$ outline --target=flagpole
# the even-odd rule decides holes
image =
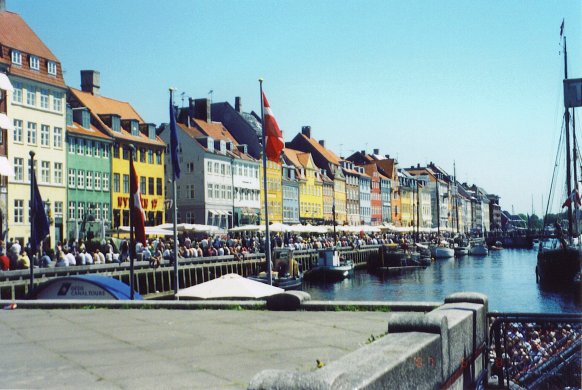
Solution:
[[[264,199],[265,221],[265,250],[268,284],[272,286],[272,269],[271,260],[270,239],[269,228],[268,205],[267,177],[266,150],[266,130],[264,112],[264,103],[262,83],[263,83],[263,79],[259,78],[260,88],[261,115],[262,127],[262,154],[263,176]]]
[[[136,254],[135,250],[134,229],[134,224],[135,222],[133,217],[134,203],[134,195],[131,188],[132,178],[132,172],[131,165],[133,161],[133,157],[135,150],[135,146],[131,144],[129,145],[130,183],[129,210],[130,234],[129,252],[130,258],[130,300],[134,300],[134,259]]]
[[[34,209],[35,205],[35,192],[34,190],[35,186],[35,182],[34,159],[35,154],[34,150],[29,152],[30,158],[30,163],[31,175],[30,179],[31,183],[30,190],[30,212],[32,213]],[[31,214],[30,219],[31,226],[30,245],[37,246],[33,241],[37,241],[33,238],[35,235],[35,216]],[[29,290],[32,291],[34,287],[34,261],[30,261],[30,285]],[[33,247],[35,248],[31,248],[33,256],[37,254],[37,248]]]
[[[179,291],[178,260],[178,249],[177,224],[177,186],[176,179],[177,173],[174,164],[172,164],[172,178],[173,192],[172,190],[173,198],[172,206],[173,218],[173,232],[174,248],[173,252],[174,272],[174,287],[175,299],[178,299],[177,295]],[[174,88],[169,88],[170,96],[170,104],[171,108],[170,115],[174,116],[173,101],[173,96]],[[176,147],[177,149],[177,145],[173,145],[171,139],[171,147],[173,151]],[[172,116],[169,120],[172,121]]]

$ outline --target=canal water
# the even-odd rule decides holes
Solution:
[[[489,311],[548,313],[577,313],[582,311],[580,292],[572,287],[562,288],[547,288],[536,283],[535,272],[537,251],[520,249],[503,249],[499,251],[491,251],[487,257],[466,256],[458,258],[435,260],[429,267],[395,273],[372,273],[364,269],[356,270],[353,277],[337,283],[310,283],[304,282],[303,289],[309,293],[314,300],[351,300],[360,301],[373,300],[400,301],[443,301],[446,296],[456,292],[477,292],[486,294],[489,299]]]

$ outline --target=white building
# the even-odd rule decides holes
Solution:
[[[66,89],[59,60],[31,29],[19,15],[0,9],[0,71],[7,74],[13,87],[13,92],[7,96],[7,114],[13,121],[14,130],[7,137],[7,152],[8,160],[13,166],[15,175],[8,180],[7,217],[9,224],[8,238],[18,238],[23,244],[28,241],[30,234],[29,210],[31,174],[29,164],[31,151],[35,153],[35,170],[40,193],[48,213],[50,226],[51,245],[62,239],[66,230],[63,212],[66,201],[66,160],[64,134],[66,123],[65,97]]]

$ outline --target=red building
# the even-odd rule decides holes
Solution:
[[[380,181],[380,174],[376,164],[368,164],[363,166],[365,173],[371,177],[371,225],[381,225],[383,220],[382,215],[382,203]]]

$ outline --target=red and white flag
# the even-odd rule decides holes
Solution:
[[[136,242],[140,242],[144,245],[146,245],[145,225],[145,213],[142,207],[141,198],[141,194],[137,174],[133,163],[133,159],[130,159],[130,194],[133,199],[133,207],[131,211],[132,223],[134,227],[135,237]]]
[[[284,142],[281,130],[280,129],[272,112],[264,91],[262,95],[263,99],[264,114],[265,138],[265,149],[267,158],[271,161],[278,163],[280,163],[280,157],[281,153],[284,148]]]
[[[582,206],[581,198],[577,189],[574,189],[570,195],[565,201],[562,206],[563,207],[567,207],[574,202],[576,203],[580,206]]]

